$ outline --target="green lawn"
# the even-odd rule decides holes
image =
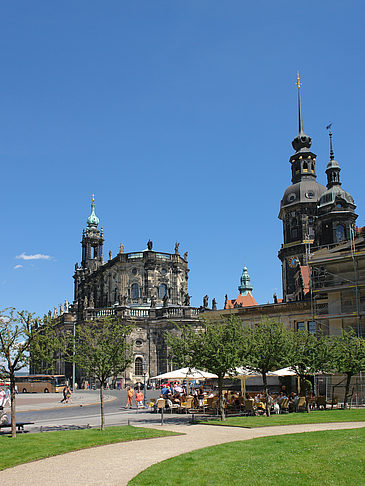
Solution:
[[[30,434],[19,434],[14,440],[9,436],[0,436],[0,470],[20,464],[76,450],[102,445],[120,442],[173,435],[180,435],[171,432],[146,428],[127,426],[121,426],[119,427],[108,427],[103,432],[98,429],[93,429],[47,432]]]
[[[216,420],[199,421],[199,423],[224,426],[251,427],[260,427],[280,425],[289,425],[302,424],[319,423],[342,422],[365,421],[365,409],[353,409],[351,410],[327,410],[313,411],[309,413],[295,413],[275,415],[271,415],[270,417],[262,416],[236,417],[228,417],[226,421]]]
[[[202,449],[167,460],[150,467],[135,477],[129,484],[144,486],[160,484],[171,486],[189,485],[206,486],[216,485],[225,486],[245,485],[252,486],[289,484],[297,486],[320,485],[328,486],[365,485],[365,469],[364,465],[365,447],[365,428],[348,430],[314,432],[255,439],[229,443]]]

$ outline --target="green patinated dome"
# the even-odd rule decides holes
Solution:
[[[247,295],[247,294],[252,292],[253,288],[251,285],[250,278],[246,265],[244,265],[242,274],[240,280],[241,284],[238,288],[238,291],[239,289],[241,295]]]
[[[95,228],[98,226],[99,222],[99,218],[96,216],[95,211],[94,194],[92,197],[91,209],[91,213],[87,220],[87,226],[88,228],[95,227]]]

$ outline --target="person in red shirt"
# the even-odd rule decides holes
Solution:
[[[139,389],[136,394],[135,399],[137,405],[137,409],[142,408],[143,408],[143,394],[140,389]]]

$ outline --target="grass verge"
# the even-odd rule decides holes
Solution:
[[[48,432],[31,434],[22,434],[13,439],[9,436],[0,436],[0,470],[2,470],[20,464],[72,451],[103,445],[120,442],[167,436],[176,435],[180,435],[172,432],[147,428],[128,426],[120,426],[118,427],[108,427],[103,432],[98,429],[92,429]]]
[[[255,439],[229,443],[202,449],[175,457],[152,466],[135,477],[128,485],[143,486],[162,484],[169,485],[210,486],[214,484],[233,486],[238,485],[257,486],[275,484],[295,484],[295,486],[322,485],[330,486],[364,484],[365,471],[364,466],[365,428],[346,430],[313,432]]]
[[[226,421],[216,420],[211,420],[199,421],[196,423],[225,426],[246,427],[252,428],[270,426],[305,424],[326,423],[342,422],[365,421],[365,410],[359,409],[353,409],[351,410],[327,410],[313,411],[309,413],[295,413],[266,416],[231,417],[228,417]]]

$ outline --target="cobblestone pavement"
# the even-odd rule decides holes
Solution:
[[[306,424],[291,426],[280,426],[249,429],[234,427],[222,427],[202,425],[188,425],[164,426],[164,430],[169,430],[184,433],[185,435],[128,442],[97,447],[69,453],[17,466],[0,472],[0,485],[5,486],[19,486],[25,484],[29,486],[63,486],[66,482],[68,486],[94,486],[98,485],[109,486],[120,486],[127,485],[130,479],[151,465],[171,457],[187,452],[213,445],[240,440],[247,440],[258,437],[315,431],[357,428],[364,427],[364,422],[348,422],[346,423],[316,424]]]

